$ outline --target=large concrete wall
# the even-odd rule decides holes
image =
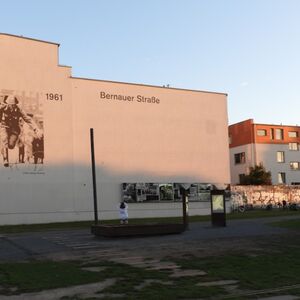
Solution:
[[[276,206],[284,200],[290,204],[295,203],[300,204],[300,187],[298,186],[277,185],[261,186],[249,186],[235,185],[237,186],[231,185],[232,196],[232,200],[243,205],[243,201],[246,201],[247,204],[251,204],[258,208],[265,208],[269,204]]]
[[[80,200],[90,188],[90,171],[89,128],[93,126],[95,133],[95,147],[100,204],[101,210],[105,217],[115,217],[116,200],[119,201],[120,193],[120,182],[202,182],[229,183],[229,168],[226,123],[227,125],[226,96],[222,94],[199,92],[130,84],[78,79],[72,79],[74,112],[74,152],[76,184],[76,193],[79,197],[80,205],[88,205]],[[161,215],[178,215],[181,208],[179,204],[171,204],[176,211],[170,210],[170,204],[147,204],[130,204],[131,215],[138,217],[145,214],[154,216]],[[156,99],[156,103],[139,102],[139,95],[147,98]],[[121,98],[127,96],[127,100],[110,99],[115,96]]]
[[[90,161],[90,148],[89,129],[94,127],[98,195],[99,199],[100,218],[118,218],[118,212],[116,208],[121,198],[121,183],[126,182],[201,182],[226,184],[230,182],[227,128],[226,94],[183,90],[132,84],[71,78],[71,68],[58,65],[58,44],[0,34],[0,104],[8,94],[17,96],[21,108],[39,121],[39,129],[44,135],[44,161],[34,164],[31,157],[29,162],[22,163],[18,161],[18,147],[9,150],[10,166],[5,168],[0,159],[0,224],[36,223],[92,219],[93,215],[92,184]],[[171,202],[167,203],[130,203],[130,217],[161,216],[181,215],[181,203]],[[191,206],[190,214],[208,213],[209,203],[193,202]],[[155,103],[142,102],[140,96],[151,98]],[[106,95],[125,96],[127,100],[107,99],[115,97]],[[26,123],[27,131],[32,132]]]
[[[9,151],[10,167],[3,167],[1,154],[0,177],[0,224],[30,223],[60,221],[74,219],[73,174],[73,147],[72,104],[70,74],[70,68],[58,66],[58,44],[48,43],[1,34],[0,39],[0,93],[2,105],[5,95],[13,95],[18,97],[20,107],[27,113],[31,113],[39,118],[44,135],[45,151],[44,165],[40,164],[36,165],[30,163],[18,164],[18,148]],[[47,94],[56,94],[63,95],[63,101],[58,101],[47,99]]]

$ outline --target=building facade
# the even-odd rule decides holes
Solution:
[[[94,129],[99,219],[118,219],[118,205],[123,198],[129,202],[129,217],[148,217],[181,216],[181,208],[179,183],[191,183],[190,194],[190,214],[206,214],[210,212],[209,191],[212,187],[224,188],[230,181],[228,140],[227,133],[227,94],[190,90],[72,77],[71,68],[58,63],[59,44],[6,34],[0,34],[0,141],[1,145],[0,170],[0,224],[42,223],[93,219],[93,193],[90,142],[90,128]]]
[[[230,163],[231,177],[232,184],[238,184],[242,182],[244,176],[249,173],[249,168],[262,163],[266,170],[271,172],[272,180],[272,184],[300,184],[300,153],[299,149],[300,139],[300,126],[275,125],[269,124],[255,124],[252,118],[229,126]]]

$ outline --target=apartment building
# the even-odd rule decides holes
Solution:
[[[255,124],[252,118],[229,126],[230,167],[232,184],[238,184],[242,182],[243,178],[249,171],[249,167],[262,163],[267,171],[271,172],[273,184],[286,184],[291,185],[300,184],[300,153],[299,149],[300,139],[300,126],[279,125],[267,124]]]

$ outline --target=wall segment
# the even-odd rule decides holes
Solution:
[[[34,126],[21,120],[21,130],[14,148],[9,150],[9,167],[3,166],[1,154],[0,177],[1,196],[0,203],[1,224],[36,223],[92,219],[93,214],[91,181],[89,128],[95,128],[95,152],[97,164],[97,179],[99,198],[100,218],[116,218],[118,214],[116,208],[121,198],[121,185],[125,182],[160,182],[164,183],[187,182],[226,184],[230,183],[227,131],[227,104],[226,94],[165,88],[152,86],[77,78],[71,77],[71,68],[58,65],[58,44],[4,34],[0,34],[0,105],[5,108],[7,95],[18,98],[18,105],[34,122]],[[180,215],[180,204],[172,202],[166,203],[130,203],[131,217]],[[207,204],[194,202],[192,206],[191,214],[207,211]],[[20,151],[24,153],[24,162],[20,162]],[[2,148],[5,143],[2,138]],[[42,152],[42,157],[37,154]]]

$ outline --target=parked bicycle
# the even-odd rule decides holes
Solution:
[[[231,212],[238,212],[242,213],[246,211],[247,210],[251,210],[253,209],[253,205],[247,203],[247,197],[243,194],[232,192],[230,198],[231,208]]]

